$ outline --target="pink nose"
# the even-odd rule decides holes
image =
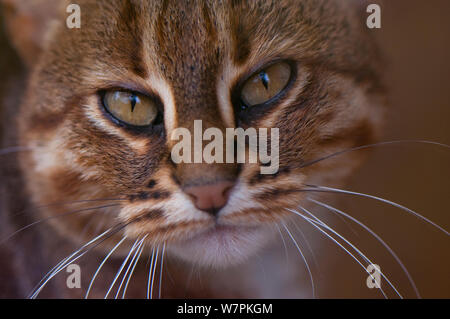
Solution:
[[[207,212],[213,215],[217,214],[221,208],[225,206],[228,200],[231,189],[235,183],[227,181],[222,181],[214,184],[207,185],[195,186],[188,187],[183,191],[187,194],[192,198],[193,202],[197,209]]]

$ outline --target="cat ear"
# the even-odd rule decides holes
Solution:
[[[66,5],[66,1],[42,0],[1,0],[3,15],[7,32],[13,45],[27,66],[31,67],[37,59],[39,55],[45,47],[49,33],[54,25],[63,21]]]

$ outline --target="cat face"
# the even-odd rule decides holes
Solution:
[[[120,223],[121,227],[116,236],[126,234],[130,239],[143,238],[150,245],[165,245],[168,251],[191,262],[219,267],[242,261],[264,245],[276,228],[293,214],[286,209],[295,209],[305,198],[304,188],[309,184],[339,182],[352,171],[360,159],[358,154],[345,154],[333,160],[306,165],[310,161],[343,149],[370,143],[376,136],[381,110],[375,51],[364,33],[366,27],[355,15],[356,9],[351,2],[329,1],[232,1],[228,2],[90,1],[79,1],[82,15],[81,29],[68,29],[61,17],[46,35],[46,45],[35,61],[27,92],[19,111],[20,142],[32,150],[20,155],[28,189],[35,203],[72,202],[65,210],[60,206],[41,209],[43,216],[58,216],[75,208],[86,213],[51,220],[57,230],[80,241],[86,241],[80,234],[85,222],[92,220],[106,229]],[[193,134],[195,120],[202,120],[203,129],[216,128],[225,133],[226,128],[279,128],[279,169],[275,174],[261,175],[259,165],[248,163],[174,163],[171,152],[175,144],[170,137],[176,128],[185,128]],[[208,200],[214,204],[200,204]]]

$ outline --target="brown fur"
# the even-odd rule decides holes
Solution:
[[[64,25],[65,15],[57,15],[56,22],[34,53],[24,99],[15,117],[19,128],[17,143],[34,149],[19,154],[20,170],[33,213],[40,218],[55,216],[67,211],[92,207],[92,202],[36,208],[47,203],[112,198],[123,199],[118,207],[106,208],[107,220],[103,230],[120,220],[129,224],[123,231],[132,239],[147,234],[148,245],[183,241],[214,222],[206,215],[194,209],[183,189],[189,185],[226,179],[238,181],[242,191],[254,207],[236,209],[223,217],[231,225],[272,225],[290,217],[285,208],[295,208],[303,199],[300,189],[323,180],[339,183],[360,162],[360,157],[352,153],[333,160],[303,168],[302,164],[338,150],[370,143],[375,139],[380,124],[381,104],[376,51],[367,35],[356,4],[349,1],[301,0],[265,1],[157,1],[79,0],[82,11],[82,29],[67,29]],[[251,110],[251,127],[280,127],[280,172],[273,176],[261,176],[256,165],[218,164],[191,164],[173,165],[169,159],[171,143],[168,137],[176,126],[192,129],[194,120],[203,119],[203,128],[216,127],[223,130],[231,125],[250,126],[237,118],[230,98],[235,85],[263,65],[279,59],[291,61],[297,75],[291,87],[276,105],[264,110]],[[97,91],[122,87],[157,96],[164,108],[165,127],[138,133],[127,130],[111,122],[101,110]],[[92,213],[53,219],[49,231],[63,237],[70,248],[85,242],[92,233],[82,232],[87,220],[101,215]],[[243,296],[234,292],[221,293],[210,284],[206,290],[177,291],[176,287],[163,287],[163,296]],[[128,296],[143,297],[145,288],[134,285]],[[176,277],[181,281],[189,266],[177,266]],[[59,288],[49,296],[61,297],[71,293]],[[145,278],[146,268],[139,265],[135,277]],[[101,296],[106,284],[98,284],[93,296]],[[15,44],[21,53],[26,44]],[[227,91],[222,96],[217,93],[224,86]],[[106,274],[115,268],[108,266]],[[99,263],[92,262],[93,270]],[[99,247],[99,256],[105,252]]]

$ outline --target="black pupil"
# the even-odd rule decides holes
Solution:
[[[266,72],[264,71],[263,71],[259,73],[259,77],[262,82],[262,83],[266,89],[266,90],[268,89],[269,79],[269,78]]]
[[[270,80],[268,75],[265,71],[261,71],[258,75],[259,78],[266,89],[267,91]],[[248,108],[248,104],[247,106],[241,99],[240,104],[240,109],[243,111],[247,109]]]
[[[130,98],[131,106],[131,112],[135,112],[134,111],[137,101],[137,97],[136,95],[132,95]]]

